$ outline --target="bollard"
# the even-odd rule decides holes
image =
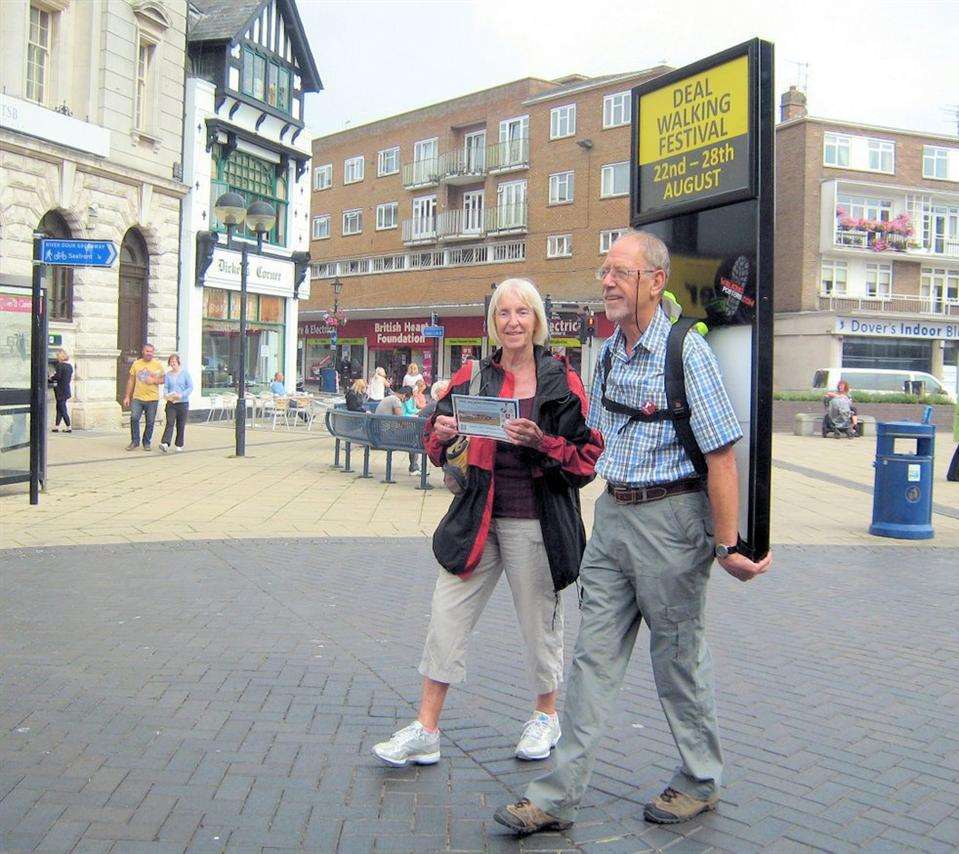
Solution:
[[[935,425],[913,422],[888,422],[877,424],[873,513],[869,532],[873,535],[905,539],[927,539],[935,536],[931,523]],[[916,453],[897,453],[895,447],[896,439],[916,442]]]

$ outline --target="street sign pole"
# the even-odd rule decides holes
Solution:
[[[29,454],[30,475],[29,488],[29,503],[36,506],[39,501],[42,453],[41,444],[45,437],[45,356],[46,340],[43,334],[43,320],[42,316],[44,309],[42,289],[43,270],[42,253],[42,238],[34,236],[32,279],[31,346],[30,449]]]

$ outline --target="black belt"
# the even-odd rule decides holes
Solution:
[[[670,495],[689,493],[700,491],[704,488],[704,480],[697,478],[674,481],[674,482],[643,487],[633,487],[607,482],[606,490],[618,504],[642,504],[660,500]]]

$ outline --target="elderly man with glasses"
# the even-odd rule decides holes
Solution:
[[[651,417],[666,407],[664,376],[666,343],[671,324],[661,300],[669,274],[669,253],[662,241],[648,233],[631,230],[615,241],[599,274],[606,314],[618,327],[600,353],[590,401],[588,425],[603,432],[606,447],[595,468],[608,484],[596,504],[593,530],[581,564],[582,620],[572,663],[562,724],[565,736],[554,756],[554,770],[528,785],[526,797],[497,811],[494,818],[518,835],[569,828],[588,785],[596,750],[606,733],[605,721],[621,687],[641,622],[645,620],[650,630],[650,652],[657,691],[682,762],[663,792],[645,806],[644,819],[656,823],[677,824],[716,806],[723,767],[716,716],[711,656],[705,640],[706,585],[713,559],[738,580],[747,581],[769,569],[770,555],[756,564],[738,550],[738,479],[733,444],[743,436],[711,350],[699,334],[687,334],[682,354],[691,429],[707,465],[708,478],[701,479],[669,420]]]

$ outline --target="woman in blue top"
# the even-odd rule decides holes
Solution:
[[[165,427],[159,447],[163,453],[168,453],[175,425],[176,429],[175,451],[180,453],[183,449],[185,430],[189,409],[189,399],[193,390],[193,383],[189,372],[181,368],[181,362],[178,354],[174,353],[168,357],[168,369],[164,376],[164,397],[166,401],[165,418]]]

